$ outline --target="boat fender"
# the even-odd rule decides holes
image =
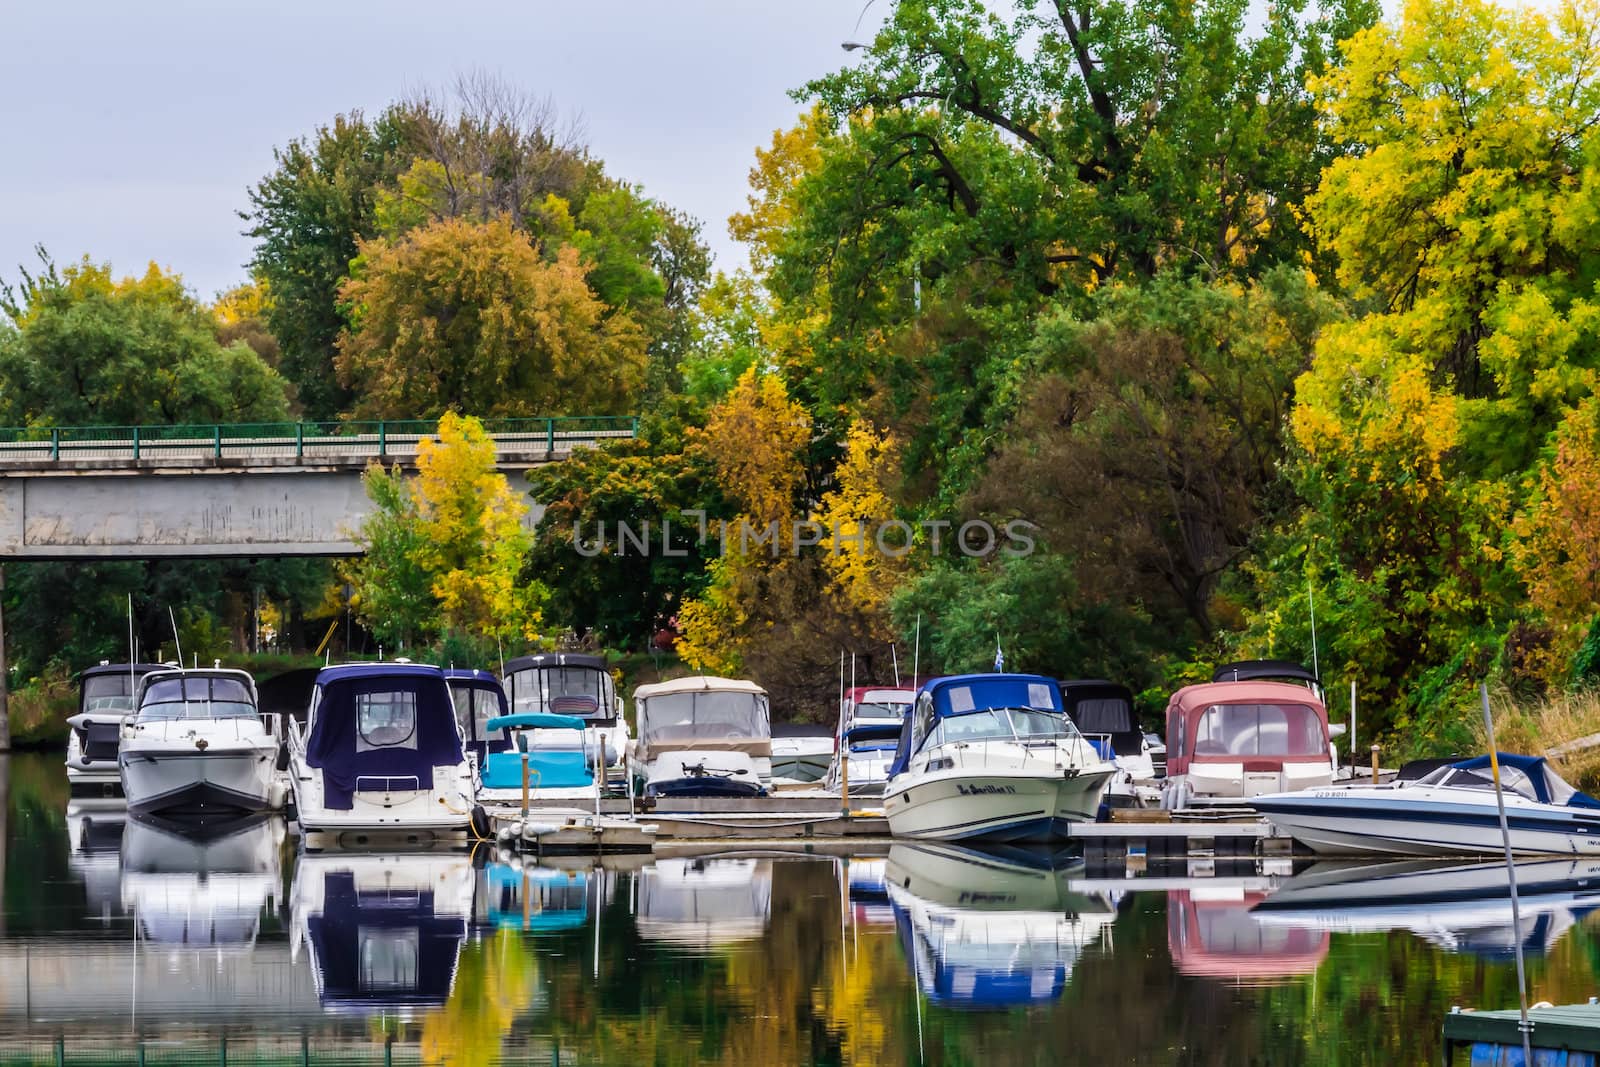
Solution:
[[[482,805],[474,805],[469,816],[469,827],[474,837],[479,840],[492,840],[493,830],[491,822]]]
[[[553,824],[543,823],[530,823],[523,826],[523,836],[537,837],[557,833],[561,828]]]

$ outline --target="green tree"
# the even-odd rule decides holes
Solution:
[[[120,425],[260,421],[284,419],[287,406],[284,381],[242,340],[225,348],[218,340],[219,320],[184,288],[180,277],[150,265],[142,276],[114,279],[110,266],[85,259],[59,271],[47,260],[43,272],[3,291],[10,328],[0,329],[0,410],[9,425]]]
[[[645,339],[628,314],[608,311],[586,284],[586,270],[574,248],[565,248],[548,263],[505,218],[482,224],[450,219],[414,230],[397,239],[364,242],[355,274],[341,289],[352,324],[339,340],[339,379],[360,396],[354,410],[365,417],[433,417],[450,408],[485,415],[533,416],[566,413],[620,413],[635,410],[645,368]]]
[[[400,131],[392,110],[370,122],[357,110],[274,152],[275,169],[249,190],[250,209],[240,214],[250,227],[244,232],[257,242],[250,269],[273,293],[266,311],[266,323],[282,349],[282,370],[295,389],[304,416],[327,420],[347,408],[353,397],[338,381],[334,369],[336,342],[346,324],[337,298],[360,240],[376,234],[375,210],[378,186],[400,168]]]

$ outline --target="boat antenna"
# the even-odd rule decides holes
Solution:
[[[176,657],[180,670],[182,665],[181,643],[173,609],[169,604],[169,619],[174,633],[175,643]]]
[[[913,674],[912,689],[917,689],[920,646],[920,634],[921,612],[919,611],[916,618],[915,636],[914,643]]]
[[[1312,650],[1313,672],[1317,679],[1317,683],[1320,687],[1321,682],[1318,655],[1318,646],[1316,632],[1314,597],[1314,588],[1311,575],[1307,575],[1307,588]]]
[[[505,673],[505,665],[503,649],[503,642],[499,634],[496,635],[497,645],[497,651],[500,667],[500,673],[503,679]]]
[[[841,715],[843,712],[845,701],[845,653],[841,648],[839,675],[839,703]]]
[[[1528,1002],[1515,867],[1505,808],[1498,756],[1487,685],[1481,682],[1480,689],[1482,708],[1504,852],[1512,911],[1516,968],[1520,1007],[1519,1029],[1524,1052],[1523,1063],[1533,1063],[1529,1038],[1531,1027],[1528,1016]]]
[[[856,682],[856,656],[853,651],[850,655],[850,679],[851,689],[855,688]]]
[[[897,652],[895,645],[891,642],[891,653],[895,683],[896,688],[900,688],[900,675],[898,667]]]
[[[136,680],[136,672],[137,654],[134,633],[134,622],[130,591],[127,595],[127,610],[130,660],[129,664],[130,678],[130,687],[129,694],[131,700],[135,696]]]

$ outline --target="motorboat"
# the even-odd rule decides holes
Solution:
[[[630,746],[629,770],[639,792],[648,797],[745,797],[766,795],[772,778],[770,710],[766,691],[751,681],[705,676],[693,676],[638,687],[634,692],[638,737]]]
[[[847,691],[841,703],[840,719],[824,784],[829,792],[840,792],[847,782],[851,796],[882,796],[900,734],[916,695],[916,689],[856,687]]]
[[[659,858],[637,874],[636,930],[641,940],[683,947],[704,949],[723,944],[760,938],[765,933],[770,917],[774,860],[762,858]]]
[[[134,710],[138,679],[149,672],[168,669],[161,664],[141,663],[102,663],[88,668],[79,674],[78,712],[67,719],[70,730],[67,745],[66,765],[71,797],[121,797],[121,779],[117,756],[121,744],[123,724]]]
[[[484,805],[521,805],[525,795],[532,802],[563,801],[579,807],[586,801],[591,811],[598,794],[597,764],[603,772],[600,753],[588,748],[589,731],[584,720],[571,716],[550,714],[520,713],[492,718],[484,724],[486,733],[499,739],[492,744],[505,746],[487,753],[479,773],[477,800]]]
[[[1445,950],[1499,960],[1512,958],[1519,942],[1525,952],[1537,955],[1548,951],[1572,926],[1600,904],[1600,859],[1565,857],[1515,863],[1520,925],[1516,922],[1511,904],[1509,878],[1504,862],[1466,862],[1450,859],[1408,859],[1377,862],[1319,861],[1281,884],[1251,911],[1260,923],[1341,933],[1366,933],[1405,930]]]
[[[494,731],[488,729],[487,724],[492,719],[509,714],[508,701],[500,680],[488,671],[450,668],[444,672],[451,694],[457,722],[467,753],[480,769],[488,752],[496,750]],[[500,748],[506,742],[501,737]]]
[[[1489,755],[1444,765],[1415,780],[1254,796],[1249,802],[1274,825],[1314,851],[1333,854],[1466,855],[1501,855],[1504,846]],[[1499,753],[1498,757],[1511,850],[1516,853],[1600,855],[1600,802],[1564,782],[1542,757]]]
[[[328,666],[318,673],[305,728],[293,720],[289,728],[290,770],[298,821],[305,832],[397,832],[410,835],[466,832],[474,803],[474,785],[455,719],[453,701],[443,673],[437,666],[384,662]]]
[[[1107,790],[1106,803],[1116,807],[1142,807],[1160,802],[1160,789],[1155,785],[1156,772],[1152,753],[1135,711],[1132,692],[1125,686],[1099,679],[1061,681],[1060,686],[1067,715],[1096,748],[1100,755],[1116,764],[1118,771]]]
[[[892,845],[885,866],[885,885],[906,955],[921,993],[933,1003],[959,1007],[998,1008],[1049,1002],[1060,997],[1077,963],[1115,921],[1116,909],[1105,896],[1071,892],[1067,876],[1083,867],[1081,857],[1062,865],[1059,856],[1015,850],[999,853],[953,845],[918,842]]]
[[[584,720],[589,749],[603,754],[609,777],[621,778],[626,768],[626,753],[630,738],[629,726],[610,671],[603,656],[558,652],[518,657],[506,662],[502,668],[504,688],[513,714],[551,714],[575,717]]]
[[[458,851],[421,853],[302,853],[297,861],[291,892],[290,956],[297,960],[305,950],[310,956],[318,998],[325,1011],[338,1014],[395,1016],[407,1020],[446,1003],[453,988],[460,952],[467,938],[477,878],[469,856]]]
[[[1224,878],[1195,878],[1186,887],[1167,890],[1168,948],[1173,967],[1181,975],[1221,980],[1236,985],[1273,985],[1315,972],[1329,953],[1331,938],[1327,931],[1303,926],[1265,922],[1253,909],[1268,896],[1268,890],[1245,887]]]
[[[1333,784],[1337,761],[1321,691],[1314,675],[1299,666],[1275,661],[1248,661],[1219,668],[1212,682],[1183,687],[1171,697],[1166,715],[1166,775],[1161,794],[1162,808],[1180,810],[1198,806],[1237,806],[1263,794],[1316,789]]]
[[[283,787],[277,776],[278,741],[276,724],[260,714],[253,679],[244,671],[219,668],[179,669],[150,672],[140,679],[135,716],[125,725],[118,757],[124,794],[131,813],[224,818],[282,808],[285,798]]]
[[[250,952],[259,936],[263,916],[272,912],[281,895],[281,851],[286,829],[281,818],[259,813],[203,828],[134,815],[127,822],[121,857],[121,894],[123,909],[133,917],[141,941],[171,949]]]
[[[833,758],[833,739],[828,727],[809,723],[790,723],[773,726],[771,744],[771,773],[774,784],[793,785],[807,785],[820,782],[827,774]]]
[[[924,684],[904,725],[884,794],[886,818],[895,837],[1045,842],[1065,838],[1070,823],[1093,820],[1117,766],[1100,757],[1064,713],[1059,686],[1051,679],[1028,674],[979,674],[939,678]]]

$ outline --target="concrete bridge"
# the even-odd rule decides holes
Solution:
[[[350,537],[371,508],[360,478],[369,463],[414,468],[420,441],[434,434],[435,422],[386,422],[137,427],[45,428],[0,431],[0,560],[353,555],[357,550]],[[566,417],[484,421],[496,446],[497,464],[518,491],[526,491],[528,469],[567,458],[574,450],[636,436],[636,417]],[[532,504],[528,522],[536,522],[542,509]]]

